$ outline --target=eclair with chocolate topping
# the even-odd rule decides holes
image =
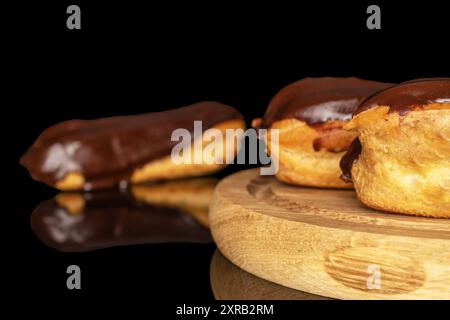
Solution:
[[[341,172],[339,166],[339,161],[351,143],[356,138],[356,133],[344,130],[343,126],[351,119],[353,113],[364,99],[378,91],[391,87],[393,84],[364,80],[356,78],[331,78],[308,78],[300,80],[287,86],[277,93],[271,101],[263,118],[254,120],[253,125],[260,128],[277,129],[279,133],[279,144],[272,143],[270,129],[267,136],[267,145],[272,157],[278,157],[279,163],[279,169],[276,176],[279,180],[297,185],[332,188],[352,188],[353,185],[340,179]]]
[[[344,128],[359,135],[340,163],[344,179],[353,181],[359,199],[368,206],[376,209],[405,214],[438,217],[450,217],[450,78],[434,78],[408,81],[382,91],[366,99],[355,112],[353,118]]]
[[[87,190],[126,186],[130,183],[137,183],[202,175],[212,173],[226,167],[226,159],[208,159],[204,156],[203,148],[194,148],[194,139],[201,139],[196,145],[204,146],[210,142],[202,134],[198,135],[194,132],[194,121],[201,121],[202,131],[212,128],[219,130],[225,138],[225,129],[245,129],[245,123],[240,113],[232,107],[216,102],[203,102],[167,111],[128,116],[121,116],[91,120],[71,120],[60,123],[46,129],[23,156],[20,161],[34,179],[62,190]],[[191,160],[184,158],[182,163],[173,160],[171,156],[172,148],[181,142],[172,140],[171,135],[178,128],[190,133],[189,147]],[[223,152],[217,152],[217,156],[235,155],[239,144],[233,139],[223,141]]]

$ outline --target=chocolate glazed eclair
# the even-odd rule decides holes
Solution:
[[[437,78],[435,79],[421,79],[406,82],[380,92],[364,101],[355,113],[352,120],[345,128],[357,133],[358,137],[340,163],[344,178],[353,180],[358,197],[363,203],[372,208],[393,212],[415,215],[438,217],[450,217],[450,78]]]
[[[199,151],[192,146],[193,141],[194,121],[202,121],[202,129],[216,128],[224,133],[226,129],[245,129],[245,124],[241,115],[235,108],[216,102],[203,102],[168,111],[129,116],[121,116],[91,120],[70,120],[55,125],[45,130],[20,160],[21,164],[26,167],[34,179],[62,190],[87,190],[121,186],[126,186],[131,183],[204,175],[217,171],[226,166],[226,162],[209,162],[177,164],[173,162],[170,155],[172,148],[179,142],[171,141],[171,135],[174,130],[182,128],[188,130],[192,136],[191,155]],[[223,155],[237,152],[237,143],[225,140],[223,144],[224,150]],[[209,143],[200,137],[202,144]],[[202,155],[196,158],[203,159]]]
[[[276,176],[279,180],[293,184],[307,186],[334,188],[352,188],[353,184],[340,180],[341,172],[339,166],[339,161],[357,135],[355,132],[350,132],[343,129],[362,100],[374,93],[393,85],[388,83],[383,83],[355,78],[307,78],[291,84],[279,91],[271,101],[263,118],[254,120],[253,126],[261,128],[279,129],[279,145],[274,144],[270,140],[270,129],[267,138],[267,145],[272,157],[279,157],[279,169]]]

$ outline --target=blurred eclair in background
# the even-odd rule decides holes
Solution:
[[[209,142],[202,134],[196,137],[194,121],[200,121],[202,131],[213,128],[218,130],[225,136],[226,129],[245,129],[245,123],[241,114],[235,108],[216,102],[203,102],[168,111],[129,116],[121,116],[91,120],[69,120],[47,128],[21,158],[20,163],[26,168],[34,179],[61,190],[88,190],[116,187],[125,187],[129,184],[197,176],[214,173],[228,165],[222,158],[230,154],[236,156],[239,144],[235,141],[235,137],[224,139],[222,152],[217,152],[218,161],[210,161],[204,157],[202,148],[194,148],[195,139],[201,139],[200,146]],[[177,141],[172,140],[172,133],[179,128],[190,134],[187,148],[190,154],[186,161],[179,163],[172,161],[171,152]]]
[[[331,188],[352,188],[353,185],[340,179],[341,172],[339,166],[339,161],[355,138],[357,133],[344,130],[343,126],[348,123],[353,113],[358,107],[361,101],[376,92],[392,86],[394,84],[364,80],[356,78],[306,78],[293,83],[280,90],[271,101],[263,118],[253,120],[253,127],[269,129],[267,136],[267,144],[271,157],[278,157],[279,163],[279,169],[276,176],[279,180],[296,185]],[[279,144],[273,143],[270,138],[272,129],[279,129]]]

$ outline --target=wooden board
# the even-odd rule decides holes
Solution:
[[[296,187],[278,182],[274,177],[259,176],[259,168],[239,172],[222,180],[217,187],[210,208],[210,225],[213,237],[222,253],[237,266],[261,278],[295,289],[322,296],[343,299],[450,299],[450,219],[423,218],[382,212],[367,208],[356,199],[353,190],[331,190]]]
[[[221,254],[220,250],[216,250],[211,261],[210,274],[211,287],[215,298],[219,300],[326,300],[327,298],[288,288],[260,278],[253,275],[241,269],[233,264]]]

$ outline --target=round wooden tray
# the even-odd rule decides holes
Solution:
[[[279,182],[273,177],[259,176],[259,168],[240,172],[223,179],[217,187],[210,208],[210,225],[213,237],[222,253],[237,266],[259,277],[291,288],[322,296],[343,299],[450,299],[450,219],[423,218],[382,212],[365,207],[356,198],[353,190],[331,190],[290,186]]]

